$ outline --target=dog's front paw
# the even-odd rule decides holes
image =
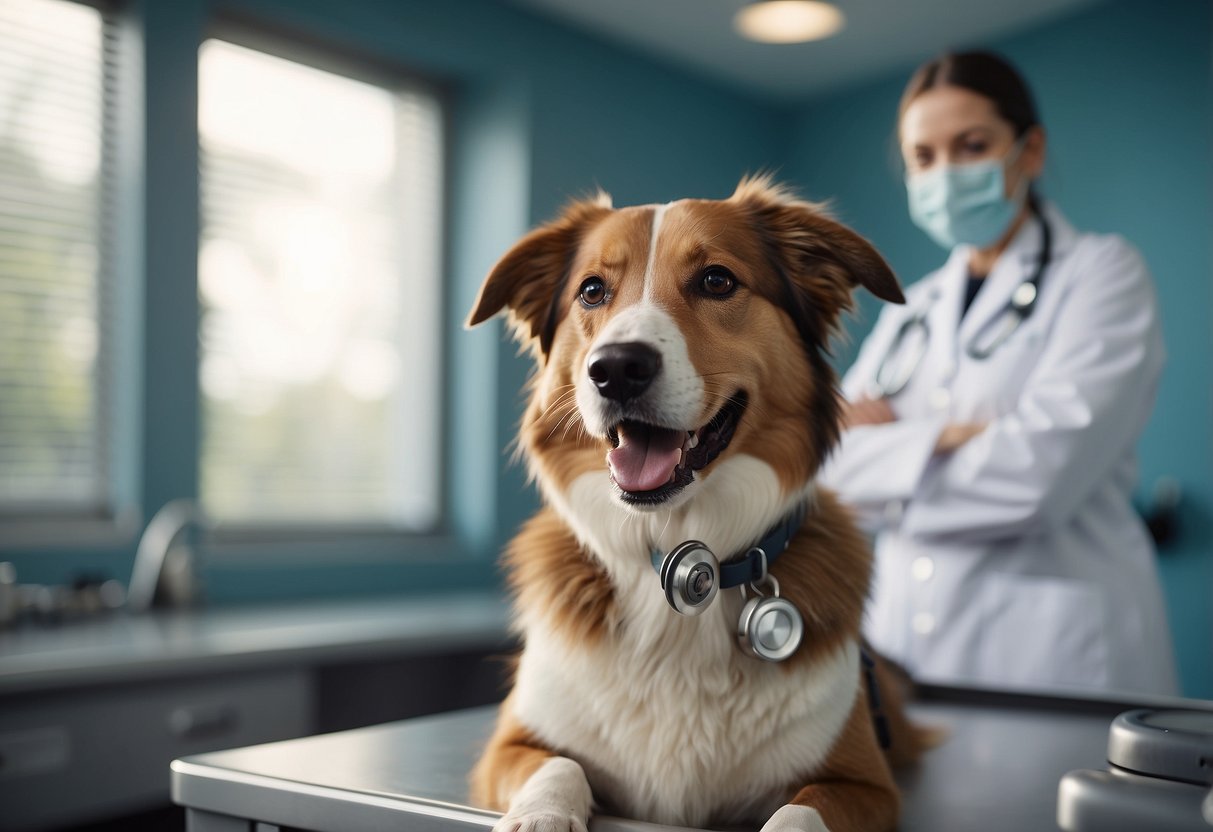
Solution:
[[[586,820],[574,813],[538,810],[518,813],[510,812],[506,814],[494,825],[493,832],[587,832]]]
[[[554,757],[549,759],[532,774],[511,801],[507,812],[495,826],[493,832],[587,832],[587,821],[592,805],[592,794],[586,777],[580,765],[568,758]]]
[[[816,809],[801,805],[789,804],[783,806],[773,814],[763,826],[760,832],[830,832]]]

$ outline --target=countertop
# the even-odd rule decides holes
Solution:
[[[416,655],[509,645],[507,603],[497,594],[479,593],[415,598],[380,598],[253,607],[220,608],[132,615],[117,613],[95,619],[52,625],[27,625],[0,633],[0,695],[214,672],[366,658],[408,652]]]
[[[494,709],[483,708],[350,731],[190,757],[173,762],[173,800],[191,808],[275,824],[331,832],[407,827],[415,832],[463,832],[490,828],[497,815],[467,804],[466,776],[490,730]],[[1090,700],[931,687],[911,706],[914,717],[922,723],[947,728],[949,740],[928,754],[920,766],[897,773],[903,792],[902,830],[977,830],[992,832],[1055,829],[1058,781],[1070,769],[1104,767],[1108,725],[1115,714],[1135,703],[1105,699]],[[634,821],[595,817],[590,832],[661,828]],[[1173,700],[1186,706],[1211,704]]]

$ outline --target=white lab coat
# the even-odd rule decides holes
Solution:
[[[901,323],[915,310],[927,309],[928,351],[904,390],[890,399],[897,422],[847,430],[820,477],[853,506],[876,537],[876,571],[866,630],[875,647],[923,679],[1017,687],[1080,687],[1167,693],[1177,690],[1171,642],[1150,537],[1129,501],[1136,474],[1134,445],[1151,412],[1165,355],[1149,270],[1136,250],[1118,236],[1078,234],[1052,206],[1045,207],[1053,235],[1053,256],[1031,317],[988,359],[972,359],[964,349],[974,334],[1004,310],[1012,292],[1031,274],[1040,246],[1039,222],[1027,221],[1000,258],[961,321],[969,250],[958,246],[944,266],[908,289],[906,306],[887,306],[842,384],[848,400],[866,393]],[[987,428],[948,457],[931,454],[940,430],[947,422],[988,422]]]

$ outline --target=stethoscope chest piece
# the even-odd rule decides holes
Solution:
[[[1013,293],[1011,299],[1013,306],[1020,310],[1024,310],[1034,304],[1038,294],[1038,290],[1035,284],[1030,281],[1023,281],[1016,289]]]
[[[666,555],[659,569],[660,580],[667,600],[673,609],[684,615],[698,615],[710,606],[718,591],[720,569],[718,559],[702,542],[691,540],[680,544]]]
[[[747,600],[739,616],[737,636],[741,648],[752,656],[771,662],[783,661],[795,653],[803,640],[804,624],[802,616],[792,603],[778,596],[778,585],[773,578],[768,578],[775,588],[774,596],[757,596]]]

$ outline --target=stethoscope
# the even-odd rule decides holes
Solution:
[[[1035,213],[1040,223],[1042,240],[1040,253],[1033,273],[1016,287],[1003,313],[995,319],[995,323],[978,332],[965,346],[966,355],[975,360],[986,360],[998,350],[1022,325],[1031,315],[1035,307],[1042,277],[1052,258],[1052,236],[1050,224],[1041,214]],[[929,305],[913,314],[901,324],[876,372],[873,392],[876,397],[891,397],[903,390],[926,355],[929,343],[929,328],[927,317],[930,310]]]
[[[749,656],[771,662],[780,662],[792,656],[800,646],[805,630],[803,617],[795,605],[781,596],[779,583],[768,569],[787,548],[802,524],[808,509],[807,502],[801,502],[767,531],[762,540],[736,557],[723,562],[701,541],[686,540],[667,553],[652,550],[652,561],[669,606],[680,615],[696,616],[707,610],[721,589],[740,588],[745,601],[739,617],[736,634],[739,647]]]

